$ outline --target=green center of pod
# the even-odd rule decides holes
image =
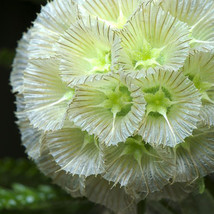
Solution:
[[[97,50],[97,52],[96,57],[91,58],[87,58],[87,61],[90,63],[91,67],[90,73],[92,74],[101,73],[108,73],[111,69],[111,51],[109,50]]]
[[[145,41],[142,46],[142,47],[137,50],[132,51],[131,56],[133,65],[135,70],[140,70],[144,68],[146,69],[150,67],[154,67],[163,65],[165,61],[164,56],[162,52],[163,49],[161,48],[153,48],[149,42]]]
[[[89,135],[86,131],[82,132],[84,133],[83,136],[83,142],[82,149],[83,149],[89,144],[95,144],[95,145],[99,150],[99,142],[96,136],[94,135]]]
[[[119,85],[114,88],[105,92],[106,96],[107,99],[102,103],[103,107],[104,107],[111,110],[112,113],[118,116],[125,116],[131,109],[132,104],[132,100],[131,93],[126,86],[120,85]]]
[[[114,19],[110,19],[106,20],[108,19],[103,19],[103,21],[104,21],[108,24],[114,28],[122,29],[125,24],[127,21],[127,19],[122,12],[121,10],[119,15],[118,18],[113,20]],[[102,18],[101,19],[102,21]]]
[[[124,149],[121,155],[121,156],[126,155],[132,155],[137,162],[141,165],[141,160],[143,155],[147,154],[148,155],[153,155],[150,152],[151,146],[143,141],[141,136],[137,135],[136,136],[130,137],[126,140]]]
[[[195,74],[197,75],[188,75],[189,79],[193,82],[196,88],[198,89],[202,96],[202,99],[207,102],[214,103],[214,101],[209,97],[208,92],[214,85],[214,84],[209,82],[203,81],[201,77],[200,78],[200,74]]]
[[[163,116],[167,114],[169,112],[172,105],[173,104],[172,101],[171,95],[167,89],[163,87],[157,86],[158,87],[149,88],[144,90],[144,97],[147,103],[146,107],[146,111],[147,115],[158,117],[159,116]]]

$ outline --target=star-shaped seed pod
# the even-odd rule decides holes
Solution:
[[[200,118],[206,124],[210,126],[214,125],[214,51],[210,51],[212,52],[195,52],[193,53],[187,58],[183,68],[181,70],[194,84],[195,86],[199,91],[202,97],[202,100],[203,108],[201,108]]]
[[[59,64],[58,59],[53,58],[41,60],[42,59],[31,60],[26,69],[24,73],[24,98],[26,107],[25,111],[29,119],[31,124],[35,127],[41,130],[54,130],[62,128],[65,120],[69,104],[71,103],[74,93],[74,89],[67,87],[66,83],[62,82],[62,81],[59,75]]]
[[[145,101],[143,95],[140,90],[141,89],[134,84],[136,84],[134,80],[130,78],[123,78],[116,74],[108,76],[101,80],[77,86],[75,94],[76,95],[71,104],[69,110],[69,119],[75,123],[78,126],[85,130],[91,135],[93,134],[98,137],[100,142],[104,142],[108,145],[114,145],[119,142],[123,142],[137,130],[145,112]]]
[[[189,27],[191,41],[190,43],[192,48],[198,50],[203,50],[208,51],[213,49],[214,47],[214,14],[213,12],[214,8],[214,4],[213,0],[161,0],[159,3],[163,10],[170,13],[170,14],[178,19],[183,22],[187,23]]]
[[[16,103],[17,107],[16,114],[17,119],[18,119],[16,123],[18,124],[21,135],[22,144],[26,149],[26,151],[30,158],[31,158],[34,160],[40,157],[41,153],[40,154],[41,140],[42,132],[36,129],[31,125],[29,120],[26,114],[25,109],[25,104],[23,95],[18,94],[17,96],[16,94]]]
[[[111,210],[112,210],[116,213],[127,214],[134,213],[132,214],[137,214],[137,207],[136,205],[139,200],[138,200],[134,198],[126,192],[124,188],[123,188],[118,185],[114,185],[114,183],[104,179],[100,176],[94,177],[95,176],[91,176],[86,179],[86,185],[85,192],[86,190],[85,196],[90,200],[96,203],[102,204]]]
[[[133,1],[126,0],[120,1],[122,0],[80,0],[79,3],[78,7],[83,18],[84,19],[87,14],[88,14],[93,17],[98,17],[100,21],[102,21],[106,23],[112,27],[116,29],[121,29],[140,4],[143,0],[131,0]]]
[[[70,86],[80,84],[96,79],[101,79],[105,75],[111,72],[114,66],[117,62],[118,54],[118,49],[120,48],[117,44],[117,37],[110,27],[97,19],[92,19],[88,17],[87,23],[81,22],[76,23],[75,25],[71,25],[69,29],[60,37],[58,42],[55,47],[55,52],[62,57],[60,57],[60,69],[62,80],[66,82]]]
[[[76,198],[77,197],[82,197],[85,193],[85,178],[82,176],[74,175],[70,174],[63,170],[61,168],[56,162],[51,154],[47,144],[46,144],[44,140],[43,140],[40,147],[41,155],[40,157],[35,160],[36,163],[43,174],[51,178],[55,184],[56,184],[60,186],[67,192],[72,195],[72,197]]]
[[[185,139],[184,143],[179,144],[176,150],[177,162],[176,167],[177,165],[177,170],[176,181],[181,182],[193,182],[197,180],[199,178],[201,178],[210,173],[213,172],[214,168],[213,159],[214,161],[214,134],[213,127],[209,127],[202,125],[204,124],[199,124],[197,128],[197,129],[194,130],[193,135]]]
[[[42,7],[41,12],[36,19],[33,24],[34,33],[31,35],[29,43],[30,44],[28,48],[29,52],[29,58],[35,58],[33,59],[55,57],[56,53],[53,50],[53,46],[58,40],[61,35],[63,35],[64,31],[68,29],[72,23],[76,22],[78,18],[78,12],[77,7],[75,2],[71,0],[53,0],[55,1],[48,2],[46,6]]]
[[[22,39],[19,41],[18,46],[16,50],[16,55],[13,62],[13,70],[11,73],[10,77],[10,81],[12,85],[12,89],[13,93],[23,93],[23,88],[24,90],[23,83],[23,78],[24,72],[22,72],[26,69],[28,62],[29,57],[28,54],[29,53],[28,50],[29,42],[33,29],[32,29],[25,33],[24,32]]]
[[[85,176],[96,175],[100,174],[104,172],[103,161],[103,155],[101,150],[99,147],[99,143],[95,137],[89,135],[85,132],[83,132],[77,127],[75,127],[72,123],[68,123],[61,129],[57,131],[53,132],[46,133],[43,138],[43,143],[47,145],[50,151],[50,153],[53,157],[58,165],[67,173],[75,175]]]
[[[154,148],[147,144],[142,140],[141,136],[136,136],[130,137],[125,141],[127,142],[122,142],[115,146],[108,146],[103,149],[106,169],[105,170],[104,178],[110,181],[113,181],[115,185],[118,183],[122,186],[128,187],[127,192],[130,189],[143,193],[148,194],[156,191],[160,191],[166,184],[170,183],[170,178],[172,178],[175,170],[175,156],[173,156],[173,152],[169,150],[160,148]]]
[[[174,147],[179,143],[183,142],[184,139],[192,134],[193,129],[195,129],[196,125],[199,120],[199,116],[201,105],[200,94],[193,84],[188,78],[184,76],[182,72],[168,71],[161,70],[153,74],[149,74],[144,78],[138,79],[138,85],[142,87],[142,91],[146,102],[146,113],[142,121],[137,133],[142,136],[143,140],[148,143],[152,145],[160,145]]]
[[[134,77],[140,78],[145,75],[145,71],[150,70],[148,71],[154,72],[159,69],[172,70],[178,70],[183,64],[185,60],[188,55],[189,49],[189,39],[188,35],[189,33],[187,25],[171,16],[169,13],[165,13],[160,7],[152,3],[144,3],[136,12],[131,18],[120,33],[121,39],[122,39],[119,59],[119,63],[127,73]]]

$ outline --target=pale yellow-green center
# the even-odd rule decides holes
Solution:
[[[73,98],[75,91],[74,89],[70,89],[69,91],[64,94],[63,98],[66,100],[71,100]]]
[[[206,81],[203,81],[199,73],[195,75],[188,75],[190,80],[193,81],[194,84],[197,89],[198,89],[202,96],[202,99],[205,101],[213,103],[213,102],[210,98],[207,92],[214,86],[214,84]]]
[[[144,90],[145,95],[144,96],[145,99],[147,104],[146,107],[146,111],[147,115],[155,116],[155,117],[159,116],[163,115],[162,116],[166,115],[169,111],[172,105],[171,95],[167,89],[163,87],[158,86],[156,87],[155,87]]]
[[[120,9],[120,13],[117,19],[112,19],[109,17],[101,18],[99,19],[103,21],[112,27],[115,28],[122,29],[125,24],[127,21],[127,19],[124,15]]]
[[[146,69],[150,67],[154,67],[163,65],[165,61],[164,56],[162,52],[162,48],[153,48],[148,42],[144,42],[141,48],[132,51],[131,54],[132,63],[133,65],[135,70],[139,70],[144,68]]]
[[[132,104],[132,99],[131,94],[126,86],[120,85],[119,85],[114,88],[110,89],[104,93],[107,95],[105,100],[102,104],[104,108],[110,109],[112,113],[117,115],[118,116],[124,116],[130,111]]]
[[[91,69],[90,69],[89,73],[93,74],[100,73],[108,73],[111,69],[111,51],[109,50],[97,50],[97,53],[95,57],[91,58],[87,58],[87,60],[90,64]]]
[[[121,155],[121,156],[126,155],[130,155],[134,157],[134,158],[138,163],[141,167],[141,162],[142,156],[146,154],[149,155],[153,155],[150,152],[150,150],[151,146],[143,141],[141,136],[135,135],[137,136],[131,137],[130,137],[126,140],[124,149]]]
[[[112,25],[117,28],[122,29],[125,24],[127,20],[127,19],[123,14],[121,11],[119,18],[118,16],[118,18],[116,22],[112,22]]]

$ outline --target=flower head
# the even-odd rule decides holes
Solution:
[[[214,118],[214,24],[214,0],[73,0],[54,0],[43,7],[32,27],[23,36],[19,43],[11,75],[11,84],[16,97],[18,125],[20,129],[22,141],[27,153],[36,163],[42,172],[74,197],[85,197],[94,202],[102,204],[116,212],[125,213],[137,213],[135,204],[147,197],[157,199],[170,197],[174,200],[179,200],[198,187],[201,178],[214,171],[214,138],[213,134]]]

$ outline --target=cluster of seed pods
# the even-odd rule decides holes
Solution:
[[[186,194],[187,188],[192,189],[197,180],[214,171],[214,21],[214,0],[68,0],[54,0],[42,8],[32,26],[19,41],[11,75],[11,84],[16,97],[18,125],[20,129],[23,144],[29,157],[33,159],[43,173],[49,177],[74,197],[85,197],[94,202],[102,204],[116,212],[125,213],[136,213],[136,204],[146,197],[158,198],[169,197],[175,200]]]

